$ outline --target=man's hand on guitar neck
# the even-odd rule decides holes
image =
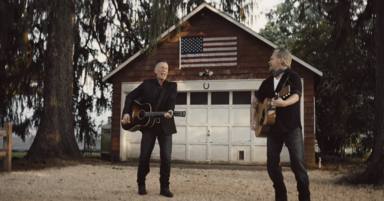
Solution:
[[[131,119],[129,114],[124,114],[122,119],[121,122],[123,124],[127,124],[131,123]]]
[[[280,97],[276,99],[272,99],[271,104],[273,105],[271,106],[282,107],[286,107],[294,104],[298,101],[299,101],[300,98],[298,94],[292,94],[288,99],[284,100],[281,98]]]
[[[169,112],[164,113],[164,117],[167,119],[171,119],[173,116],[173,111],[171,110],[167,111]]]

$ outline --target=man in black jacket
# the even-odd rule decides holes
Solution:
[[[258,101],[262,101],[266,98],[275,98],[277,93],[285,86],[289,86],[290,94],[284,101],[281,97],[272,100],[272,105],[276,106],[276,119],[275,123],[271,128],[267,137],[267,165],[268,173],[272,181],[275,192],[275,201],[287,201],[287,191],[283,179],[282,171],[280,165],[280,155],[284,143],[287,147],[289,152],[291,169],[294,172],[297,183],[297,187],[299,194],[299,201],[310,201],[309,180],[304,164],[304,149],[300,118],[300,100],[302,92],[302,86],[300,76],[295,72],[290,69],[292,56],[288,50],[281,48],[276,48],[269,60],[270,70],[273,74],[263,81],[256,95]]]
[[[157,78],[145,80],[136,88],[127,95],[123,111],[121,123],[124,124],[130,123],[131,118],[130,111],[131,105],[133,100],[138,100],[143,103],[150,103],[151,107],[156,111],[165,111],[164,118],[160,118],[159,122],[155,123],[154,128],[141,128],[142,135],[138,170],[137,174],[138,192],[141,196],[147,194],[145,183],[145,178],[150,170],[149,166],[151,154],[152,152],[157,138],[160,148],[160,158],[161,162],[160,169],[160,182],[161,186],[160,194],[167,197],[173,197],[172,193],[169,189],[169,182],[171,163],[172,141],[172,134],[176,133],[176,128],[173,116],[177,92],[177,84],[166,80],[168,73],[168,64],[163,61],[159,61],[155,66],[154,72]]]

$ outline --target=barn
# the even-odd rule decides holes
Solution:
[[[143,79],[153,78],[153,68],[157,60],[163,59],[169,63],[169,74],[168,79],[178,83],[178,92],[176,110],[184,110],[187,114],[185,118],[175,117],[178,133],[173,136],[173,149],[172,156],[174,160],[202,162],[261,164],[266,163],[266,138],[256,138],[250,127],[250,110],[251,94],[257,90],[264,79],[269,75],[268,68],[268,61],[276,45],[261,36],[249,28],[208,4],[204,3],[182,18],[179,23],[166,30],[158,39],[157,45],[149,51],[149,48],[144,48],[129,58],[102,79],[113,84],[112,105],[111,148],[111,160],[120,161],[138,157],[141,137],[140,133],[124,131],[119,124],[126,94],[140,84]],[[315,162],[315,80],[322,76],[322,72],[304,61],[294,56],[292,67],[301,76],[303,85],[303,97],[301,101],[301,119],[303,127],[305,150],[305,163],[312,166]],[[285,147],[281,156],[283,161],[289,161],[288,153]],[[152,157],[159,159],[159,148],[156,144]]]

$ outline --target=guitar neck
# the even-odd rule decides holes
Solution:
[[[145,116],[148,117],[158,117],[165,116],[163,115],[167,112],[145,112]],[[173,114],[173,116],[185,116],[185,112],[181,111],[174,111]]]
[[[163,116],[165,112],[145,112],[145,116],[148,117],[156,117]]]

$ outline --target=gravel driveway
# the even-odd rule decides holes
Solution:
[[[82,200],[86,201],[97,200],[107,201],[122,200],[140,200],[151,201],[170,200],[159,195],[159,167],[153,167],[147,178],[147,189],[149,194],[145,196],[137,196],[136,179],[136,167],[127,165],[105,164],[80,164],[61,168],[49,168],[40,170],[22,171],[15,171],[11,173],[0,173],[0,201],[37,201],[48,200],[63,201]],[[194,201],[215,200],[219,201],[264,200],[273,200],[273,190],[265,168],[261,167],[249,167],[243,170],[239,169],[234,170],[219,168],[199,168],[177,165],[172,168],[171,183],[171,189],[176,196],[171,200],[184,201],[182,200]],[[335,183],[343,175],[339,172],[313,170],[309,172],[312,196],[312,200],[327,201],[382,201],[384,197],[384,187],[375,188],[371,186],[353,186]],[[289,168],[284,168],[284,174],[289,194],[289,201],[297,200],[296,183],[293,175]]]

